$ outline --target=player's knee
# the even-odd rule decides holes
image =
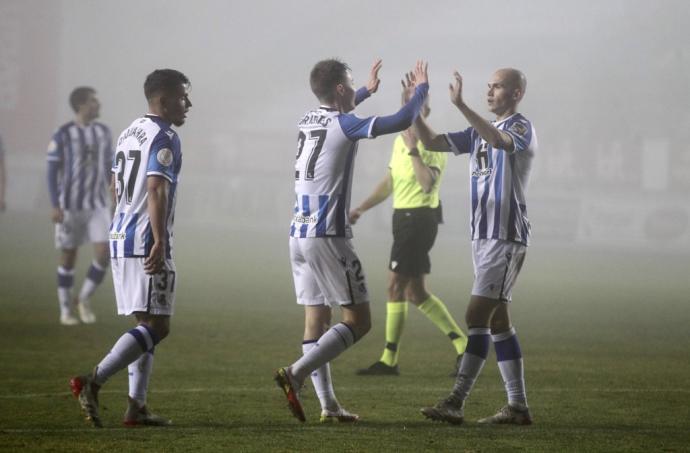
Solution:
[[[408,287],[405,296],[406,296],[406,300],[410,302],[416,306],[420,305],[428,299],[429,295],[422,289],[414,287]]]
[[[158,319],[154,319],[142,320],[142,324],[145,324],[152,330],[156,337],[157,342],[160,342],[170,334],[170,323],[166,320]]]
[[[512,327],[510,321],[505,319],[494,317],[491,321],[490,327],[491,329],[491,333],[495,335],[506,332]]]
[[[389,300],[396,301],[400,301],[404,300],[405,294],[404,288],[400,281],[396,278],[392,278],[389,283],[388,288],[388,294]]]
[[[362,319],[357,322],[353,329],[355,333],[357,341],[364,336],[371,330],[371,322],[370,318],[365,318],[367,319]]]
[[[472,310],[468,308],[465,318],[466,323],[468,327],[489,327],[489,320],[487,316],[480,310]]]
[[[163,325],[158,325],[154,327],[154,331],[155,331],[158,337],[158,340],[161,341],[169,335],[171,330],[169,324],[165,324]]]

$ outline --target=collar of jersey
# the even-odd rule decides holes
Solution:
[[[519,115],[519,112],[515,112],[515,113],[499,121],[494,121],[494,126],[497,126],[503,123],[517,115]]]
[[[329,107],[321,105],[319,108],[319,109],[331,112],[339,111],[335,108]]]
[[[150,119],[160,125],[165,125],[168,129],[171,125],[172,124],[168,122],[158,115],[147,113],[145,117]]]

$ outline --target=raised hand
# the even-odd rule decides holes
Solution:
[[[424,83],[428,83],[428,63],[422,60],[418,60],[413,71],[415,86],[417,86]]]
[[[401,80],[402,90],[402,104],[405,105],[415,93],[414,72],[409,72],[405,74],[405,78]]]
[[[457,70],[453,74],[454,78],[453,83],[449,84],[450,99],[452,103],[458,107],[463,104],[462,94],[463,78]]]
[[[378,73],[382,66],[382,59],[377,59],[373,64],[369,75],[369,79],[366,87],[370,94],[375,93],[378,89],[380,83],[380,79],[378,77]]]

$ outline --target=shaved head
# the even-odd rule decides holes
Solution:
[[[503,68],[497,70],[495,74],[503,78],[503,79],[509,87],[511,89],[519,89],[523,96],[526,90],[527,81],[525,75],[519,70],[512,68]]]

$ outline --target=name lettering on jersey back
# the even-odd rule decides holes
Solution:
[[[131,127],[126,130],[120,137],[118,144],[119,147],[127,138],[132,137],[136,138],[140,146],[145,142],[147,138],[144,130],[137,127]]]
[[[316,125],[326,127],[330,124],[332,118],[322,115],[313,113],[309,113],[304,116],[302,120],[298,124],[298,126],[305,126]]]

